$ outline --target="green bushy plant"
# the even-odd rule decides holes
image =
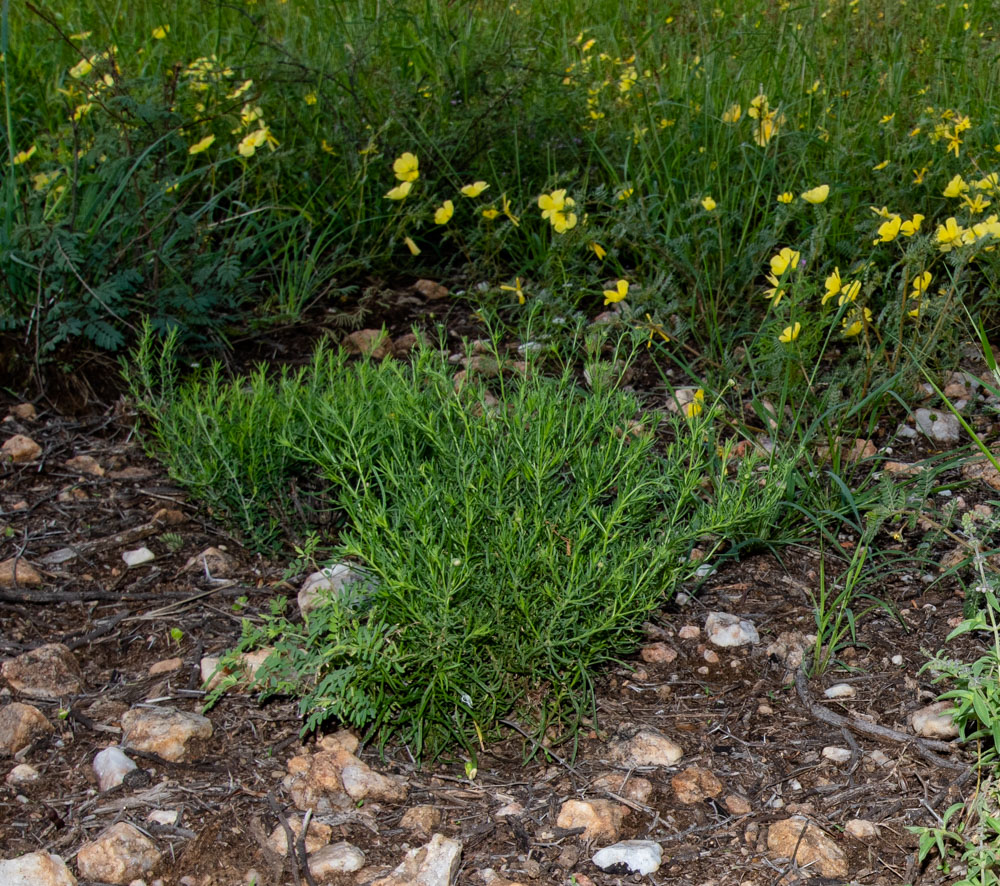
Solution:
[[[346,365],[342,355],[321,349],[306,370],[221,383],[217,372],[178,386],[168,363],[160,373],[149,353],[139,356],[152,390],[158,373],[167,379],[150,413],[157,445],[175,477],[225,509],[244,529],[261,520],[260,501],[290,513],[287,479],[312,472],[322,478],[323,493],[344,521],[338,536],[326,539],[332,558],[353,563],[368,576],[363,594],[330,601],[301,624],[277,612],[261,626],[247,622],[241,649],[271,643],[276,650],[258,676],[263,692],[298,695],[309,729],[331,719],[366,729],[382,742],[395,735],[421,755],[434,755],[455,741],[468,747],[516,708],[535,718],[536,729],[572,727],[591,709],[595,669],[635,648],[641,624],[699,565],[688,557],[697,544],[710,555],[733,542],[766,535],[785,492],[788,464],[733,458],[731,445],[716,440],[709,411],[668,420],[640,411],[636,398],[609,385],[586,394],[567,373],[551,379],[530,367],[526,375],[501,375],[492,382],[473,376],[459,388],[443,354],[421,349],[410,366],[392,361]]]

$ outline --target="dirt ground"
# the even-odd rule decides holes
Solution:
[[[674,661],[645,661],[640,652],[600,682],[597,722],[583,732],[575,758],[567,747],[546,759],[514,729],[482,754],[473,780],[458,759],[417,768],[404,747],[388,747],[383,761],[371,747],[358,753],[374,770],[403,776],[411,788],[405,804],[368,803],[332,818],[334,840],[347,840],[365,852],[366,868],[325,882],[360,884],[397,865],[405,851],[427,840],[399,825],[406,808],[433,804],[443,815],[438,831],[463,843],[459,884],[485,884],[484,869],[523,883],[679,884],[839,883],[771,856],[766,839],[768,825],[796,813],[810,817],[847,853],[851,882],[862,884],[947,883],[934,862],[917,865],[911,826],[930,825],[953,803],[970,797],[977,787],[972,749],[955,747],[942,766],[923,756],[913,743],[877,739],[819,718],[817,708],[905,731],[909,713],[933,701],[941,690],[920,668],[964,614],[962,584],[919,562],[901,567],[872,590],[893,604],[900,618],[880,610],[861,620],[855,644],[840,654],[842,664],[808,681],[804,698],[774,642],[783,634],[816,630],[810,596],[818,585],[819,554],[806,546],[756,552],[728,562],[650,619],[648,644],[663,643],[678,654]],[[298,585],[282,581],[286,564],[251,556],[142,452],[129,411],[119,402],[92,400],[76,416],[39,401],[37,418],[5,422],[2,437],[23,433],[42,446],[42,457],[25,465],[0,464],[0,560],[20,555],[43,570],[40,587],[0,588],[0,661],[53,641],[68,645],[82,668],[85,691],[56,700],[21,699],[0,681],[0,706],[19,699],[38,706],[57,730],[0,764],[1,775],[23,761],[42,773],[39,782],[15,788],[0,780],[0,858],[46,848],[71,862],[79,847],[115,821],[130,821],[152,837],[164,856],[154,875],[167,884],[241,885],[254,870],[261,885],[307,882],[298,865],[267,850],[264,837],[295,811],[281,784],[288,759],[314,747],[315,737],[302,738],[295,703],[231,694],[208,712],[215,733],[191,763],[136,757],[147,776],[101,794],[90,766],[97,751],[116,742],[122,713],[141,702],[201,710],[200,660],[235,645],[242,618],[266,611],[276,594],[294,595]],[[627,799],[620,839],[653,839],[664,847],[663,865],[649,877],[604,873],[590,861],[594,849],[555,825],[566,799],[623,798],[594,783],[607,772],[650,781],[653,790],[642,802]],[[685,755],[675,767],[632,771],[611,760],[610,746],[644,726],[653,726],[682,746]],[[729,650],[706,647],[703,623],[711,610],[751,619],[761,636],[758,645]],[[308,349],[272,333],[243,344],[241,360],[306,358]],[[708,769],[724,786],[719,794],[682,803],[674,777],[692,765]],[[238,565],[222,579],[186,563],[211,545],[226,551]],[[157,556],[145,565],[126,569],[121,554],[144,544]],[[874,822],[878,836],[861,841],[843,830],[853,818]],[[925,454],[917,440],[894,444],[893,459],[910,462]],[[68,458],[90,455],[105,473],[101,477],[66,467]],[[977,639],[965,638],[946,648],[969,662],[980,653]],[[182,811],[176,825],[150,824],[146,815],[156,808]],[[850,683],[854,697],[831,701],[822,692],[833,683]],[[183,519],[172,526],[150,521],[163,508],[181,512]],[[828,745],[848,749],[850,758],[838,764],[822,756]],[[180,657],[178,669],[150,677],[152,664]],[[522,811],[500,818],[496,811],[513,802]],[[939,558],[951,548],[944,540],[930,550]],[[61,562],[52,554],[68,547],[77,553]],[[966,506],[987,496],[969,488]],[[18,400],[7,395],[0,416]]]

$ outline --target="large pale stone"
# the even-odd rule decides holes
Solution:
[[[455,840],[447,838],[438,833],[424,846],[408,851],[403,861],[389,876],[375,881],[371,886],[450,886],[456,876],[461,858],[462,844]]]
[[[591,791],[606,791],[637,803],[646,804],[652,793],[654,785],[647,779],[633,774],[617,773],[608,773],[598,777],[591,785]]]
[[[310,820],[309,828],[305,840],[305,846],[307,853],[314,853],[329,843],[332,835],[332,826]],[[288,851],[287,834],[282,826],[278,825],[272,832],[267,841],[268,847],[278,855],[286,856]],[[296,818],[290,818],[288,824],[294,835],[296,842],[301,834],[303,825],[303,820]]]
[[[120,785],[128,773],[138,768],[136,764],[118,747],[114,746],[103,749],[96,754],[92,765],[101,791],[107,791]]]
[[[82,673],[73,653],[64,644],[55,643],[44,645],[4,662],[0,667],[0,673],[18,692],[39,698],[56,699],[79,693],[83,686]]]
[[[755,644],[760,642],[759,635],[754,625],[750,621],[728,613],[718,612],[712,612],[707,617],[705,627],[706,638],[714,645],[724,648]]]
[[[159,860],[161,854],[156,848],[154,843],[131,824],[120,822],[106,829],[96,839],[81,846],[76,857],[77,872],[85,879],[101,881],[122,886],[149,873]]]
[[[767,842],[769,853],[773,859],[793,859],[800,868],[807,868],[812,876],[818,874],[831,878],[843,878],[848,876],[848,866],[845,853],[818,827],[804,818],[794,817],[773,823],[769,828]]]
[[[360,870],[365,865],[365,857],[362,851],[348,842],[343,841],[325,846],[308,855],[309,870],[313,877],[319,880],[336,873],[348,873]]]
[[[957,443],[961,437],[961,425],[956,416],[946,410],[932,410],[921,408],[914,413],[914,418],[917,429],[932,440],[938,443],[947,444]]]
[[[10,558],[0,562],[0,587],[12,587],[16,585],[28,587],[41,585],[43,578],[36,568],[23,558]]]
[[[337,808],[362,800],[397,802],[405,801],[408,791],[406,783],[400,779],[376,773],[335,740],[326,745],[332,750],[322,750],[313,754],[294,757],[287,763],[289,774],[283,784],[291,794],[295,805],[300,809],[314,808],[319,812]],[[353,739],[349,732],[345,734],[349,739]]]
[[[683,804],[692,804],[700,802],[709,797],[717,797],[723,792],[723,785],[719,780],[710,770],[696,766],[691,766],[672,777],[671,783],[679,802]]]
[[[12,755],[29,745],[35,737],[53,731],[53,727],[39,709],[31,705],[13,702],[0,709],[0,754]]]
[[[209,547],[187,561],[184,567],[185,571],[195,570],[212,578],[223,578],[232,574],[236,568],[237,562],[231,555],[215,547]]]
[[[303,618],[307,618],[313,611],[321,607],[332,598],[344,597],[362,590],[370,579],[361,572],[344,563],[337,563],[309,575],[298,592],[297,601]]]
[[[211,720],[201,715],[169,708],[134,708],[122,715],[123,746],[154,754],[173,762],[183,759],[188,755],[188,743],[195,739],[209,739],[213,731]]]
[[[600,850],[593,856],[592,861],[600,870],[608,872],[610,868],[617,874],[622,866],[629,872],[647,875],[655,872],[660,866],[662,859],[662,847],[654,841],[642,840],[630,840],[617,843]]]
[[[945,700],[928,705],[914,712],[911,717],[911,724],[914,732],[925,738],[941,740],[948,740],[956,738],[959,734],[959,730],[953,719],[954,706],[951,701]]]
[[[556,823],[559,828],[572,829],[581,827],[585,829],[581,837],[586,842],[600,841],[611,842],[617,840],[626,808],[609,800],[594,799],[590,800],[569,800],[563,803]]]
[[[6,440],[0,450],[0,455],[10,459],[13,463],[23,463],[32,461],[42,454],[42,448],[33,440],[25,435],[17,434]]]
[[[16,859],[0,860],[0,883],[4,886],[76,886],[77,882],[60,856],[43,851],[26,854]]]
[[[660,766],[665,767],[673,765],[679,761],[683,755],[682,748],[657,730],[649,727],[643,727],[629,741],[617,744],[612,749],[612,753],[623,763],[636,767]]]

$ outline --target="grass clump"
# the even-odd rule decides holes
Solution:
[[[573,726],[592,710],[594,670],[635,648],[642,622],[698,567],[689,554],[696,545],[711,554],[728,543],[765,534],[785,493],[785,468],[774,464],[765,476],[752,458],[737,460],[714,439],[708,407],[701,416],[668,418],[641,412],[635,396],[609,387],[586,394],[567,373],[552,379],[534,371],[493,378],[495,396],[475,376],[458,389],[446,358],[432,349],[419,350],[411,365],[395,362],[346,364],[340,355],[321,348],[308,368],[269,380],[262,373],[223,384],[216,373],[180,386],[171,375],[153,410],[154,437],[176,478],[211,494],[241,524],[262,492],[245,485],[259,469],[252,452],[273,452],[266,470],[271,507],[288,513],[294,508],[283,491],[293,476],[307,477],[337,511],[343,526],[336,538],[323,538],[333,560],[350,562],[370,578],[361,594],[332,599],[302,624],[286,615],[280,602],[262,624],[246,623],[240,650],[267,644],[275,651],[257,677],[262,692],[300,696],[307,729],[332,719],[366,729],[369,737],[402,739],[418,755],[434,755],[455,742],[470,749],[505,716],[529,716],[538,734]],[[268,418],[245,436],[261,411]],[[148,382],[156,375],[146,355]]]

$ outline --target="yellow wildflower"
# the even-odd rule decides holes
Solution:
[[[845,337],[854,337],[861,333],[865,326],[871,322],[872,315],[869,308],[865,307],[863,308],[855,308],[851,312],[842,322]]]
[[[90,73],[93,69],[93,64],[90,59],[83,58],[69,71],[70,76],[76,79],[80,79]]]
[[[789,191],[782,193],[778,195],[777,199],[778,203],[789,204],[794,201],[794,194]]]
[[[932,278],[931,272],[925,271],[913,279],[911,283],[913,290],[911,297],[918,298],[926,292],[928,288]]]
[[[902,222],[900,231],[905,237],[910,237],[916,234],[920,229],[924,216],[918,213],[913,215],[912,219]]]
[[[554,212],[550,217],[551,224],[556,233],[561,234],[575,227],[577,220],[576,213]]]
[[[588,244],[588,248],[592,251],[599,260],[603,260],[606,255],[606,251],[598,242],[592,242]]]
[[[214,134],[210,134],[189,147],[188,152],[191,155],[196,155],[208,149],[214,142],[216,138]]]
[[[304,95],[303,99],[306,104],[310,106],[317,104],[318,98],[316,92],[310,92]]]
[[[954,217],[949,217],[944,224],[939,226],[936,232],[936,239],[939,245],[940,251],[947,252],[961,244],[965,231],[962,227],[958,225]]]
[[[772,273],[765,276],[767,280],[771,284],[771,288],[766,289],[764,294],[767,299],[772,301],[773,306],[777,306],[785,294],[785,290],[780,287],[780,282]]]
[[[806,191],[801,194],[801,198],[805,201],[812,204],[821,204],[827,199],[830,190],[829,185],[824,184]]]
[[[604,305],[620,302],[627,297],[629,289],[629,283],[623,279],[619,279],[616,283],[616,288],[613,290],[604,289],[603,293],[605,297]]]
[[[929,167],[925,166],[918,170],[912,170],[914,175],[914,184],[922,184],[925,176],[929,169]]]
[[[19,152],[14,156],[12,161],[13,165],[21,165],[27,162],[37,151],[37,146],[33,144],[29,149]]]
[[[166,24],[154,28],[152,32],[152,36],[154,39],[161,40],[166,38],[170,31],[170,24]]]
[[[860,281],[854,281],[846,283],[842,288],[838,300],[838,307],[848,302],[854,302],[859,294],[861,286]]]
[[[873,171],[880,171],[884,169],[888,166],[890,161],[886,159],[873,167]]]
[[[505,193],[501,197],[501,209],[503,213],[515,227],[519,227],[519,219],[512,212],[509,201]]]
[[[801,323],[796,321],[793,325],[785,327],[781,334],[779,336],[779,342],[788,344],[795,341],[799,336],[801,329]]]
[[[566,189],[560,189],[547,194],[543,194],[538,197],[538,206],[542,211],[542,219],[550,219],[554,213],[563,212],[567,206],[574,206],[574,201],[570,198],[566,198]]]
[[[883,117],[879,120],[879,124],[882,125],[889,123],[893,120],[895,116],[895,111],[891,114],[881,116]]]
[[[484,181],[478,181],[464,186],[460,189],[463,196],[470,198],[474,198],[478,196],[490,187],[490,185]]]
[[[520,277],[516,277],[515,282],[513,286],[501,284],[500,290],[514,292],[518,298],[519,304],[525,304],[526,299],[522,287],[522,282]]]
[[[740,103],[737,102],[732,104],[726,109],[722,115],[722,122],[729,124],[735,124],[741,119],[742,113],[742,109]]]
[[[393,188],[385,194],[385,198],[396,201],[405,199],[408,195],[412,187],[412,181],[402,181],[400,184]]]
[[[771,273],[778,278],[790,269],[795,269],[798,265],[800,258],[800,253],[785,246],[774,256],[770,260]]]
[[[491,221],[496,219],[500,214],[499,210],[491,207],[483,210],[482,213],[483,217]]]
[[[714,210],[717,206],[716,202],[711,195],[707,195],[706,197],[701,200],[701,204],[705,210],[710,212]]]
[[[943,192],[943,196],[950,198],[955,198],[959,197],[968,190],[968,185],[964,180],[961,175],[955,175],[950,181]]]
[[[833,272],[825,279],[825,287],[826,291],[822,299],[821,304],[825,305],[827,301],[839,293],[842,287],[842,281],[839,271],[839,267],[835,267]]]
[[[705,397],[703,389],[699,388],[695,392],[691,401],[684,406],[684,412],[687,418],[692,418],[702,414],[704,407],[704,403]]]
[[[411,183],[419,178],[419,162],[417,157],[413,154],[409,152],[405,152],[393,161],[393,168],[396,179],[405,183]]]
[[[32,176],[33,188],[36,191],[44,191],[53,182],[58,179],[61,173],[59,171],[47,172],[38,173]]]
[[[413,256],[418,256],[421,252],[420,248],[416,244],[411,237],[407,236],[404,239],[404,243],[407,247]]]
[[[880,225],[877,231],[878,236],[873,242],[874,244],[890,242],[896,238],[899,233],[902,222],[900,216],[895,215]]]
[[[624,201],[630,198],[634,192],[634,188],[627,188],[620,191],[616,194],[616,199],[619,201]]]
[[[976,197],[970,199],[967,194],[962,196],[962,200],[965,206],[967,206],[971,213],[978,214],[991,204],[991,201],[984,198],[982,194],[976,194]]]
[[[454,203],[450,200],[445,200],[441,206],[436,209],[434,216],[434,223],[438,225],[444,225],[452,218],[454,211]]]

